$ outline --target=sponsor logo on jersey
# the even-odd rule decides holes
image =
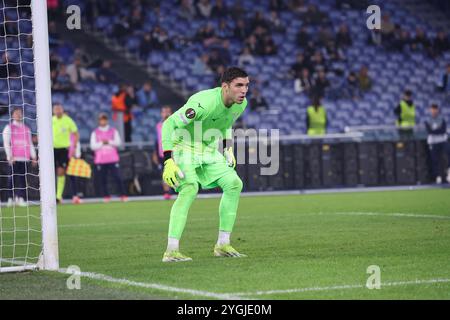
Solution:
[[[186,110],[185,114],[188,119],[192,119],[195,118],[196,113],[194,109],[192,108],[190,108]]]

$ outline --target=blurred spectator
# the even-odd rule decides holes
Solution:
[[[135,94],[134,88],[132,85],[128,85],[126,90],[125,103],[126,111],[125,109],[124,120],[124,130],[125,142],[131,142],[132,140],[132,128],[133,112],[132,114],[133,109],[137,104],[137,100]]]
[[[80,59],[81,63],[81,65],[88,69],[91,68],[98,68],[102,66],[103,60],[99,58],[99,57],[89,53],[89,49],[82,45],[79,46],[81,47],[76,48],[74,52],[74,58],[76,58]]]
[[[304,2],[304,0],[291,0],[288,6],[291,11],[296,14],[300,17],[303,18],[306,13],[307,13],[308,9]]]
[[[310,4],[305,14],[304,15],[304,20],[306,24],[311,25],[315,25],[324,24],[328,22],[328,18],[326,14],[318,10],[316,6],[312,4]]]
[[[142,15],[142,11],[138,8],[136,8],[132,10],[131,16],[128,21],[129,27],[131,31],[139,31],[142,29],[144,22],[144,16]]]
[[[197,41],[202,42],[205,47],[209,46],[218,42],[219,40],[217,36],[216,35],[214,28],[211,23],[208,23],[204,26],[199,28],[194,38]]]
[[[70,81],[76,86],[80,81],[89,79],[94,80],[96,80],[95,73],[89,70],[88,70],[81,65],[81,61],[79,58],[75,58],[74,62],[71,64],[67,66],[67,72],[70,78]]]
[[[450,160],[450,153],[448,147],[448,142],[447,127],[445,119],[441,116],[438,104],[433,104],[430,108],[430,116],[425,122],[426,130],[428,134],[427,141],[429,148],[430,152],[431,164],[431,169],[432,179],[438,184],[442,184],[441,169],[441,165],[443,158],[443,153],[448,153]],[[447,172],[447,180],[450,184],[450,164],[449,162]]]
[[[296,37],[296,42],[298,46],[302,47],[306,47],[311,38],[305,26],[302,26],[299,31]]]
[[[390,17],[390,16],[386,14],[382,16],[381,29],[381,33],[382,41],[385,43],[387,43],[391,41],[394,35],[395,26],[394,23],[391,22]]]
[[[212,10],[213,8],[209,0],[199,0],[196,6],[198,16],[205,19],[209,19],[211,16]]]
[[[126,119],[128,121],[127,108],[125,101],[127,94],[127,84],[121,84],[118,91],[112,96],[111,100],[112,112],[113,112],[112,119],[114,123],[114,126],[118,131],[122,141],[124,140],[125,134],[125,130],[124,128]]]
[[[249,34],[245,22],[245,20],[241,19],[240,19],[236,21],[236,24],[233,33],[233,37],[237,39],[237,40],[244,41],[247,37]]]
[[[242,52],[239,56],[238,60],[238,64],[240,67],[244,67],[247,65],[249,65],[254,64],[255,60],[255,59],[251,53],[250,49],[248,47],[244,47],[243,51]]]
[[[270,0],[269,3],[269,9],[275,11],[279,12],[285,8],[284,1],[285,0]]]
[[[246,18],[245,15],[246,11],[243,7],[241,3],[242,2],[235,2],[235,3],[229,11],[230,11],[230,15],[232,16],[235,21]]]
[[[333,39],[333,35],[331,32],[330,28],[324,26],[320,26],[318,31],[316,35],[318,40],[316,44],[322,47],[326,46],[329,42],[335,40]]]
[[[138,105],[144,108],[154,108],[158,106],[159,102],[159,100],[157,94],[153,88],[151,82],[147,81],[143,85],[141,89],[137,91],[137,99]]]
[[[224,3],[223,0],[216,0],[216,1],[211,13],[212,17],[219,18],[226,18],[228,14],[228,9]]]
[[[336,46],[340,48],[342,48],[352,46],[352,40],[349,32],[348,27],[346,24],[342,24],[339,28],[338,32],[336,34]]]
[[[18,66],[20,64],[15,64],[9,61],[9,57],[10,57],[8,53],[4,53],[2,56],[2,61],[0,64],[0,78],[4,78],[5,79],[9,77],[17,77],[21,75]]]
[[[116,22],[113,28],[113,37],[118,39],[121,40],[125,37],[131,33],[131,31],[127,16],[123,15],[124,16],[121,16],[118,22]]]
[[[101,192],[104,198],[105,203],[110,202],[111,198],[108,188],[108,179],[110,176],[115,180],[120,196],[120,200],[124,202],[128,200],[123,183],[120,171],[120,160],[117,148],[121,145],[121,139],[117,130],[109,125],[108,121],[108,117],[105,113],[101,113],[98,117],[98,122],[99,126],[91,133],[90,140],[90,148],[95,152],[94,161],[96,168],[96,173],[99,175],[101,183]]]
[[[251,95],[250,102],[250,108],[252,111],[256,111],[258,112],[263,111],[268,109],[268,105],[265,99],[261,94],[258,88],[254,88]]]
[[[152,41],[152,37],[151,33],[145,33],[143,38],[140,43],[139,52],[141,58],[145,60],[146,60],[148,56],[152,50],[152,45],[153,47]]]
[[[55,53],[51,53],[50,56],[50,71],[57,70],[61,62],[61,58],[56,54]]]
[[[404,51],[408,52],[410,48],[411,41],[410,36],[408,31],[398,28],[394,33],[394,37],[391,42],[391,48],[394,50],[402,52]]]
[[[368,69],[367,66],[362,66],[359,71],[358,76],[358,82],[359,88],[361,91],[362,92],[366,92],[370,90],[372,86],[372,81],[368,73]]]
[[[320,51],[316,51],[312,57],[311,59],[311,63],[313,72],[317,72],[321,71],[328,72],[328,65],[324,58],[322,53]]]
[[[417,28],[416,31],[415,36],[411,41],[411,49],[415,51],[425,50],[428,52],[431,46],[431,43],[427,37],[426,37],[425,33],[422,28]]]
[[[186,20],[190,20],[194,19],[196,15],[196,11],[192,3],[192,0],[182,0],[178,11],[178,15],[182,18]]]
[[[305,93],[308,95],[310,94],[311,90],[313,87],[313,81],[309,71],[308,68],[303,68],[301,72],[301,75],[294,80],[294,91],[297,93]]]
[[[59,70],[53,70],[51,73],[51,77],[52,83],[51,87],[53,91],[58,92],[70,92],[75,90],[75,88],[71,81],[69,76],[66,71],[66,66],[62,64],[61,64],[59,68]]]
[[[271,10],[270,15],[268,20],[269,28],[270,26],[270,31],[273,32],[284,33],[286,30],[284,25],[279,16],[278,12],[275,10]]]
[[[209,55],[205,53],[200,56],[201,57],[196,57],[196,58],[193,65],[192,66],[191,70],[194,75],[211,75],[212,73],[211,69],[208,67]]]
[[[336,46],[335,41],[331,40],[325,45],[324,51],[325,55],[325,59],[330,62],[336,62],[345,60],[345,58],[342,50]]]
[[[218,28],[216,33],[219,38],[223,40],[224,40],[228,39],[231,35],[231,31],[227,24],[227,20],[225,19],[220,19],[219,21]]]
[[[295,78],[299,78],[301,77],[303,73],[303,69],[308,69],[309,73],[311,73],[312,68],[310,62],[306,59],[304,54],[303,53],[299,53],[296,58],[296,62],[291,66],[290,72],[291,76]]]
[[[245,43],[245,47],[246,45],[250,50],[251,54],[254,55],[260,56],[264,54],[264,48],[261,42],[258,42],[258,41],[255,35],[250,35],[247,39]]]
[[[358,98],[359,94],[359,83],[356,75],[355,72],[351,71],[347,77],[344,86],[344,95],[349,98],[355,100]]]
[[[264,51],[264,55],[273,55],[277,54],[278,49],[274,42],[272,37],[270,35],[266,35],[263,40]]]
[[[97,74],[97,78],[99,82],[106,83],[114,83],[118,82],[118,78],[116,74],[116,73],[113,72],[111,68],[112,64],[110,60],[104,60],[102,64],[101,68],[98,69]]]
[[[448,50],[450,50],[450,42],[448,36],[448,34],[442,31],[439,31],[435,39],[433,40],[432,47],[433,56],[435,57],[440,55],[444,52]]]
[[[172,49],[173,45],[170,39],[166,30],[158,26],[155,26],[152,31],[151,35],[152,39],[151,43],[153,49],[158,50],[168,51]]]
[[[412,95],[412,91],[406,89],[402,98],[398,106],[394,110],[394,112],[397,117],[397,125],[403,127],[410,127],[415,126],[416,120],[416,108],[413,102]]]
[[[219,53],[219,55],[222,60],[224,65],[227,66],[231,64],[231,60],[230,45],[230,41],[228,40],[226,40],[222,42],[222,46],[217,49]]]
[[[250,29],[253,33],[257,28],[262,28],[266,33],[269,28],[268,22],[265,19],[261,11],[256,11],[254,14],[254,15],[250,22]]]
[[[314,81],[314,87],[313,85],[312,95],[320,98],[324,97],[326,93],[326,89],[330,86],[329,80],[327,79],[326,74],[324,70],[320,70],[317,74],[316,78]]]
[[[208,61],[208,64],[209,68],[215,72],[217,72],[217,68],[220,66],[226,65],[225,64],[225,62],[220,54],[219,50],[217,49],[215,49],[211,51]]]
[[[443,73],[438,84],[438,89],[443,92],[448,92],[446,93],[450,94],[450,63],[448,63],[446,67],[446,72]]]

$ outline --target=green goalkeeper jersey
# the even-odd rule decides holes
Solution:
[[[208,154],[213,155],[217,153],[218,143],[221,139],[232,139],[232,134],[231,129],[233,124],[239,117],[245,109],[247,105],[246,99],[240,104],[234,104],[227,108],[222,101],[222,88],[218,87],[212,89],[200,91],[189,98],[186,104],[164,121],[162,131],[162,146],[164,151],[182,152],[205,157]]]

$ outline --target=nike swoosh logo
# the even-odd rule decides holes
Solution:
[[[215,121],[219,119],[219,118],[215,119],[212,119],[212,121]]]
[[[201,103],[198,103],[198,107],[204,109],[200,104]]]

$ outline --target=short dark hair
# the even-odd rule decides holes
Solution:
[[[16,107],[18,106],[12,108],[12,110],[11,114],[12,114],[18,111],[21,111],[23,115],[23,112],[22,107]]]
[[[430,108],[433,109],[439,110],[439,106],[436,104],[432,104]]]
[[[102,112],[100,113],[99,113],[98,118],[99,119],[97,120],[104,119],[108,120],[109,118],[107,114],[103,112]]]
[[[406,96],[412,96],[412,91],[410,90],[405,90],[404,93]]]
[[[220,82],[223,83],[231,83],[234,79],[239,78],[243,78],[248,77],[248,75],[243,69],[236,67],[230,67],[225,70],[221,76],[221,78]]]

